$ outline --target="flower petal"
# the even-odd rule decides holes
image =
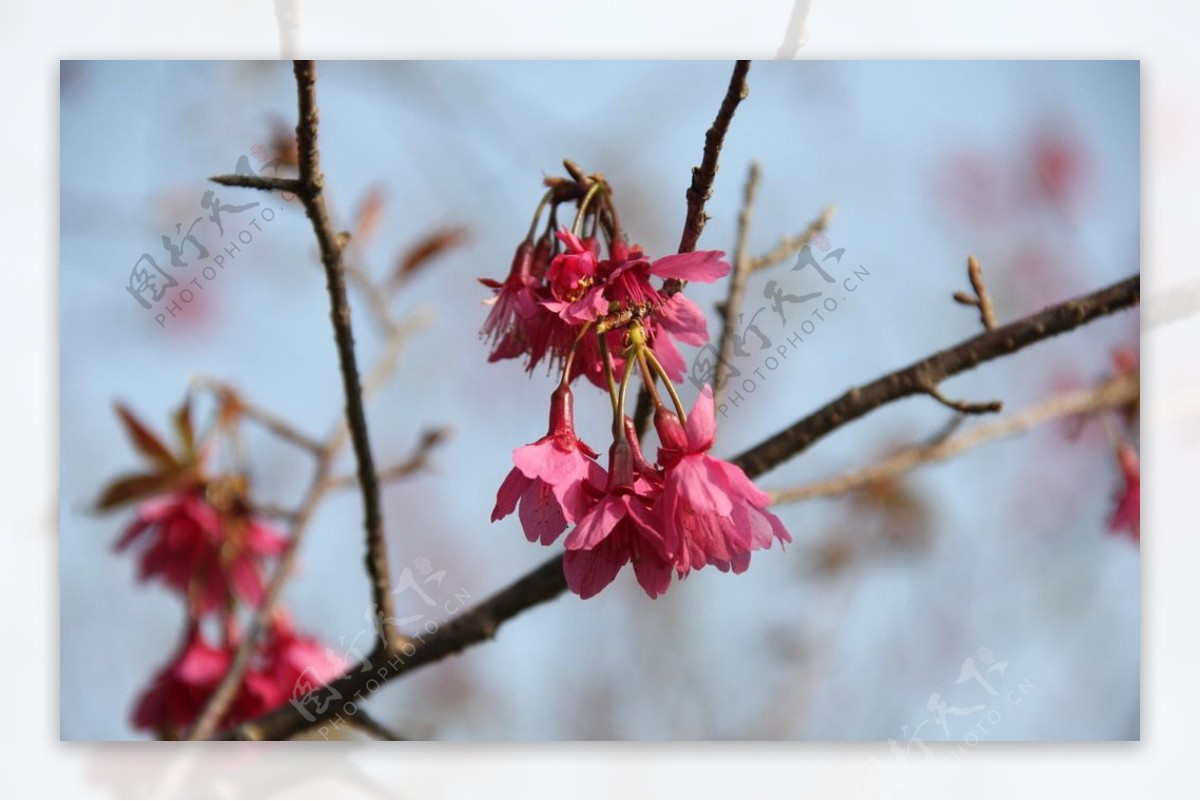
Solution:
[[[690,345],[701,346],[709,341],[709,337],[706,317],[698,305],[681,293],[677,293],[659,308],[659,318],[663,328],[680,341]]]
[[[593,597],[610,584],[630,557],[627,545],[616,538],[608,538],[600,543],[594,550],[567,550],[563,558],[564,574],[569,589],[584,599]]]
[[[724,259],[724,251],[696,251],[689,253],[668,255],[653,262],[650,268],[651,273],[663,278],[703,282],[710,283],[729,274],[731,267]]]
[[[682,383],[687,365],[671,337],[665,335],[661,328],[651,345],[651,349],[673,383]]]
[[[513,468],[502,483],[497,494],[497,500],[491,515],[491,521],[495,522],[511,514],[515,509],[518,501],[532,480],[524,475],[520,469]]]
[[[575,528],[563,543],[567,551],[592,549],[597,547],[610,535],[617,524],[625,515],[627,510],[624,501],[618,496],[607,494],[577,523]]]
[[[674,565],[668,560],[652,552],[640,549],[632,558],[635,575],[638,583],[650,598],[654,599],[666,592],[670,584]]]
[[[544,545],[549,545],[566,529],[567,523],[558,502],[548,484],[537,480],[531,482],[521,498],[519,516],[527,539],[531,542],[540,542]]]
[[[693,452],[705,452],[711,449],[714,443],[716,434],[715,413],[713,394],[709,386],[705,385],[687,418],[686,427],[688,442],[688,449]]]

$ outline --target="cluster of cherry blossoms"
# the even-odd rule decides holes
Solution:
[[[183,599],[186,614],[180,646],[137,700],[133,717],[135,728],[154,732],[161,739],[181,739],[196,722],[228,670],[242,641],[238,615],[240,607],[256,607],[264,600],[264,565],[284,552],[286,538],[252,513],[245,476],[235,473],[210,475],[206,467],[208,448],[197,443],[188,402],[173,416],[180,446],[176,453],[129,411],[118,406],[118,413],[136,449],[148,460],[150,469],[120,478],[106,488],[96,506],[103,511],[138,501],[135,519],[115,544],[117,551],[139,550],[139,581],[160,583]],[[296,633],[286,611],[279,607],[259,640],[235,697],[219,724],[227,728],[262,714],[337,677],[344,669],[344,661],[312,638]]]
[[[636,580],[652,599],[665,592],[673,579],[710,565],[722,571],[744,572],[752,551],[792,541],[780,520],[766,508],[771,500],[737,466],[709,455],[715,440],[714,398],[707,386],[687,413],[674,386],[683,380],[686,365],[674,341],[699,347],[709,341],[705,314],[681,292],[688,281],[713,282],[731,271],[722,251],[695,251],[651,259],[624,237],[608,183],[599,175],[574,180],[552,179],[527,235],[517,248],[510,272],[504,282],[480,279],[495,292],[481,333],[491,346],[489,360],[524,359],[529,370],[544,362],[560,372],[561,380],[551,396],[548,433],[544,437],[513,452],[514,467],[499,488],[492,521],[517,512],[528,540],[550,546],[573,524],[565,540],[564,572],[570,590],[587,599],[608,586],[626,564],[632,563]],[[598,453],[578,438],[574,427],[572,382],[580,376],[609,393],[612,410],[612,439],[605,468],[598,462]],[[628,390],[636,371],[653,404],[658,450],[653,464],[645,457],[638,430],[626,412]],[[557,207],[571,200],[577,205],[573,226],[558,227]],[[548,205],[548,219],[539,236],[537,228]],[[669,405],[663,401],[659,383],[669,397]]]

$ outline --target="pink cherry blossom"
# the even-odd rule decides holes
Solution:
[[[322,685],[326,684],[344,673],[348,666],[345,660],[314,638],[300,634],[294,628],[286,613],[281,611],[276,614],[271,626],[269,638],[262,648],[264,671],[271,676],[275,686],[284,698],[300,698]]]
[[[629,440],[621,439],[610,448],[608,477],[604,494],[580,520],[565,542],[564,573],[569,588],[583,599],[593,597],[611,583],[626,564],[632,562],[637,582],[651,598],[656,598],[668,589],[674,564],[661,535],[661,525],[654,507],[661,485]]]
[[[593,243],[584,241],[569,231],[564,229],[556,233],[566,250],[553,258],[547,273],[551,294],[556,300],[575,300],[593,281],[596,276],[598,261]]]
[[[137,518],[116,544],[117,550],[123,550],[137,542],[147,540],[140,562],[140,580],[158,579],[187,598],[190,610],[195,614],[203,614],[222,607],[232,594],[251,604],[257,604],[264,594],[260,560],[282,552],[287,540],[267,525],[250,518],[229,522],[204,498],[203,489],[195,488],[180,491],[168,497],[142,504],[138,509]]]
[[[693,252],[668,255],[654,261],[650,266],[650,272],[660,278],[708,283],[713,282],[729,274],[731,267],[724,259],[724,251],[693,251]]]
[[[520,357],[527,351],[530,335],[529,326],[533,324],[539,312],[536,288],[540,281],[535,276],[535,268],[538,252],[528,240],[518,245],[508,277],[503,283],[488,279],[480,279],[481,283],[495,290],[496,294],[489,302],[492,307],[479,333],[493,346],[489,361]]]
[[[657,415],[656,422],[664,447],[660,448],[659,461],[665,468],[664,486],[656,506],[662,520],[664,541],[668,552],[674,554],[675,565],[682,578],[691,570],[712,565],[723,571],[742,572],[748,567],[752,550],[769,548],[775,539],[785,544],[792,540],[780,520],[766,508],[771,499],[753,484],[739,467],[707,455],[716,440],[712,391],[706,386],[682,428],[674,415]]]
[[[568,386],[560,386],[552,395],[549,428],[547,435],[536,442],[515,450],[513,455],[514,467],[501,485],[491,517],[493,523],[507,516],[520,506],[519,517],[528,540],[549,545],[564,531],[568,523],[578,520],[586,511],[591,501],[584,487],[585,481],[602,482],[603,471],[593,460],[597,454],[577,437],[573,425],[573,396]]]
[[[1115,510],[1110,518],[1109,529],[1114,532],[1125,530],[1134,542],[1140,542],[1140,462],[1137,452],[1128,442],[1122,442],[1117,451],[1118,461],[1124,482],[1124,487]]]
[[[340,675],[346,668],[345,662],[313,638],[296,633],[285,613],[279,612],[256,648],[237,695],[219,724],[220,729],[235,726],[283,704],[290,698],[303,696]],[[154,731],[165,738],[181,737],[196,721],[229,668],[239,645],[239,639],[235,637],[221,647],[207,643],[197,622],[188,627],[183,646],[159,672],[137,702],[133,717],[135,728]]]
[[[208,701],[228,669],[233,657],[234,647],[214,647],[206,642],[198,626],[193,624],[189,629],[181,648],[153,679],[150,685],[137,701],[133,715],[134,726],[139,729],[155,731],[160,737],[178,739],[196,722]],[[270,677],[257,670],[247,670],[241,688],[219,726],[223,728],[236,725],[266,712],[283,702],[284,698]]]

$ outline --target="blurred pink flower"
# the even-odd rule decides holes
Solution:
[[[313,638],[297,634],[284,613],[280,612],[259,643],[238,692],[218,726],[224,729],[245,722],[285,703],[291,698],[302,697],[345,671],[345,662]],[[232,663],[239,642],[236,636],[223,647],[215,647],[205,641],[197,623],[189,626],[183,646],[159,672],[137,702],[133,718],[135,728],[153,731],[163,738],[174,739],[181,737],[194,725]]]
[[[344,673],[348,666],[345,660],[314,638],[296,633],[286,613],[281,611],[276,613],[267,641],[263,646],[262,670],[271,677],[281,696],[280,703],[289,698],[299,698],[321,685],[326,684]]]
[[[1069,211],[1079,199],[1087,170],[1086,156],[1082,142],[1064,130],[1056,128],[1048,128],[1039,132],[1031,142],[1029,154],[1032,172],[1031,193],[1063,211]]]
[[[202,488],[191,488],[139,505],[137,518],[116,544],[116,550],[123,550],[140,540],[150,540],[141,555],[139,580],[158,579],[184,596],[192,615],[204,614],[223,607],[230,596],[235,595],[250,604],[258,604],[263,594],[260,560],[281,553],[286,543],[285,538],[268,526],[252,518],[227,521],[205,498]]]
[[[183,646],[171,660],[153,679],[150,686],[138,699],[133,716],[134,728],[153,731],[165,739],[179,739],[195,723],[211,695],[227,671],[233,656],[233,647],[217,648],[206,643],[197,625],[189,627]],[[267,675],[248,669],[238,694],[220,724],[222,728],[235,725],[269,711],[284,700],[273,681]]]
[[[1130,538],[1136,542],[1140,542],[1140,461],[1136,450],[1127,442],[1122,442],[1117,451],[1117,456],[1124,483],[1124,488],[1109,522],[1109,530],[1115,532],[1126,530]]]

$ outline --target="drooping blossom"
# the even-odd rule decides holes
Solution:
[[[547,274],[550,296],[542,305],[570,325],[581,325],[592,321],[607,311],[608,305],[604,295],[603,287],[596,285],[598,276],[597,242],[583,240],[566,230],[557,233],[566,250],[552,259]]]
[[[238,691],[218,725],[222,729],[238,725],[286,703],[290,698],[302,697],[339,676],[345,669],[345,662],[324,647],[314,638],[297,633],[281,610],[258,642]],[[156,675],[136,703],[133,719],[135,728],[152,731],[167,739],[180,738],[196,723],[235,658],[240,640],[235,636],[223,645],[215,646],[206,641],[199,625],[193,622],[189,627],[181,648]]]
[[[638,307],[654,310],[642,317],[641,322],[647,344],[672,381],[681,382],[688,367],[675,342],[699,347],[710,340],[705,315],[695,303],[681,293],[666,295],[653,287],[650,280],[652,274],[664,278],[706,282],[727,274],[730,269],[721,251],[704,251],[668,256],[653,262],[642,257],[640,249],[635,246],[628,252],[629,259],[615,269],[606,289],[606,297],[618,308]],[[598,350],[594,345],[577,358],[577,372],[585,374],[593,383],[601,388],[605,386],[605,374]],[[608,332],[610,352],[614,354],[614,371],[619,375],[623,368],[623,359],[619,358],[621,331]]]
[[[1136,542],[1140,542],[1140,461],[1136,450],[1127,442],[1122,442],[1117,451],[1118,462],[1121,472],[1124,486],[1116,507],[1109,521],[1109,530],[1115,532],[1127,532],[1128,536]]]
[[[489,361],[518,357],[527,352],[530,335],[529,327],[535,323],[539,312],[536,288],[541,279],[534,277],[536,250],[532,243],[524,241],[517,248],[508,277],[502,283],[489,279],[480,279],[481,283],[496,291],[494,297],[488,301],[491,305],[491,309],[479,333],[493,346]]]
[[[223,514],[206,499],[203,487],[182,489],[163,498],[146,502],[138,507],[137,518],[116,544],[116,550],[123,550],[137,543],[142,545],[139,580],[157,579],[186,597],[192,614],[203,614],[223,607],[231,594],[250,604],[257,604],[263,596],[262,560],[281,553],[287,541],[266,524],[247,516],[230,517]]]
[[[651,598],[656,598],[668,589],[674,564],[661,532],[662,527],[655,508],[655,499],[661,491],[661,480],[641,456],[632,426],[627,426],[627,436],[614,442],[609,452],[609,468],[603,494],[591,509],[581,518],[565,541],[564,572],[569,589],[584,599],[593,597],[611,583],[626,564],[632,563],[637,582]]]
[[[652,279],[679,282],[711,282],[730,273],[722,251],[698,251],[650,260],[638,245],[629,245],[619,238],[610,241],[608,258],[600,258],[599,242],[592,238],[577,236],[566,229],[556,232],[559,252],[551,254],[549,237],[542,237],[535,246],[526,240],[518,248],[505,282],[481,278],[482,283],[495,291],[488,316],[479,333],[491,346],[489,361],[526,357],[528,371],[544,361],[554,364],[564,362],[583,327],[613,313],[632,312],[643,321],[648,344],[673,380],[682,380],[686,365],[673,340],[699,346],[709,339],[704,315],[686,296],[655,286]],[[597,340],[594,335],[580,342],[569,380],[583,375],[598,386],[605,387],[605,370]],[[620,352],[620,332],[609,332],[610,351]]]
[[[568,523],[577,521],[587,510],[590,500],[584,489],[584,482],[603,483],[603,470],[593,461],[597,454],[576,436],[573,420],[573,397],[569,388],[563,384],[552,395],[548,434],[536,442],[516,449],[513,454],[514,467],[500,486],[491,518],[494,523],[510,514],[520,505],[519,518],[529,541],[550,544],[565,530]]]
[[[261,668],[264,673],[270,676],[283,699],[299,699],[341,675],[348,666],[345,660],[315,638],[298,633],[286,613],[281,610],[274,617],[270,628],[269,635],[262,647]]]
[[[781,521],[767,509],[771,498],[756,487],[740,468],[708,454],[715,441],[714,403],[711,390],[706,386],[688,417],[684,427],[672,413],[659,413],[655,421],[662,443],[658,459],[664,468],[664,487],[656,506],[662,520],[664,540],[668,551],[675,554],[675,566],[682,577],[692,570],[712,565],[723,571],[743,572],[749,565],[751,551],[770,547],[774,539],[784,544],[793,541]]]
[[[136,703],[133,718],[134,728],[156,732],[163,739],[179,739],[195,723],[228,669],[235,652],[235,647],[216,647],[206,642],[198,625],[191,625],[181,648],[159,672]],[[262,714],[278,705],[284,700],[276,684],[268,675],[252,668],[247,671],[239,691],[219,725],[222,729],[233,726]]]
[[[708,565],[740,573],[748,567],[750,551],[792,541],[780,521],[766,509],[770,498],[756,488],[739,468],[710,456],[715,428],[712,394],[706,391],[686,425],[665,409],[656,385],[661,381],[678,404],[673,384],[681,383],[688,369],[678,345],[702,346],[710,340],[704,312],[682,292],[688,282],[712,282],[731,272],[722,251],[689,252],[653,259],[624,237],[610,189],[601,176],[580,179],[568,163],[574,178],[551,181],[533,222],[535,228],[547,202],[553,202],[548,231],[555,226],[557,204],[577,200],[574,231],[561,230],[538,241],[550,243],[548,258],[532,260],[547,267],[524,270],[515,290],[493,282],[499,305],[506,290],[511,296],[509,310],[490,315],[484,334],[509,326],[490,359],[525,357],[528,371],[543,362],[561,367],[560,388],[552,397],[549,432],[545,437],[514,452],[514,466],[499,489],[491,520],[496,521],[518,510],[527,539],[549,545],[574,523],[564,543],[563,570],[568,587],[583,598],[590,598],[612,583],[623,567],[632,563],[636,581],[652,599],[667,591],[674,573],[681,578]],[[595,462],[596,454],[575,436],[568,386],[581,375],[611,395],[614,430],[607,472]],[[625,406],[631,380],[640,380],[657,410],[655,417],[661,442],[657,464],[647,463]],[[531,315],[516,298],[536,298]]]

